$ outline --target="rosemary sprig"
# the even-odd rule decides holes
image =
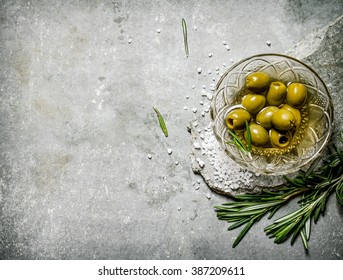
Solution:
[[[270,225],[265,228],[265,231],[270,238],[274,238],[274,243],[281,243],[291,237],[291,244],[293,244],[298,236],[301,237],[304,247],[307,251],[310,234],[310,229],[312,221],[316,224],[321,214],[324,214],[328,197],[335,191],[338,202],[343,206],[343,150],[332,144],[329,154],[325,160],[322,160],[322,166],[318,167],[320,160],[316,160],[309,168],[306,172],[302,172],[293,179],[284,176],[286,182],[282,188],[276,191],[266,191],[256,194],[250,194],[233,196],[234,202],[226,203],[221,206],[215,206],[218,218],[231,223],[229,230],[245,225],[245,226],[234,242],[233,247],[237,246],[252,226],[268,213],[270,218],[284,205],[296,197],[302,196],[303,197],[298,201],[300,208],[276,220]],[[338,138],[343,145],[343,130]]]
[[[249,154],[250,154],[251,150],[251,134],[250,127],[247,121],[245,122],[247,134],[247,145],[245,145],[241,139],[235,132],[228,129],[229,134],[231,135],[233,140],[225,142],[227,144],[233,145],[235,146],[244,153]]]
[[[153,108],[157,115],[160,126],[166,138],[167,136],[168,138],[168,131],[164,120],[162,115],[156,107],[153,107]]]
[[[187,27],[186,22],[184,18],[182,18],[182,28],[183,32],[184,44],[185,51],[187,58],[189,55],[188,43],[187,32]]]

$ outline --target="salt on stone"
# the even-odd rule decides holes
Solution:
[[[194,127],[193,121],[190,125],[192,148],[191,161],[192,159],[192,168],[195,173],[202,175],[205,181],[210,188],[218,193],[225,194],[235,195],[239,193],[251,193],[265,189],[269,189],[276,185],[281,184],[283,179],[280,175],[278,178],[272,178],[269,176],[257,176],[253,173],[243,169],[227,155],[214,135],[211,125],[211,120],[208,113],[205,117],[197,120],[197,127]],[[201,128],[201,133],[199,132],[198,128]]]

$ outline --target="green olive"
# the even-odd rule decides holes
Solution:
[[[275,129],[271,129],[269,132],[270,140],[272,146],[278,148],[284,148],[288,146],[291,142],[292,138],[291,133],[288,131],[279,131]]]
[[[239,109],[235,109],[229,112],[226,118],[226,124],[229,129],[234,130],[238,130],[243,129],[246,127],[245,123],[246,121],[249,122],[251,118],[251,116],[249,112],[242,108],[237,108]]]
[[[277,129],[282,130],[290,130],[295,126],[296,122],[295,115],[294,117],[293,113],[285,109],[280,109],[274,113],[271,120],[272,122],[272,126]]]
[[[271,120],[274,113],[279,110],[279,108],[275,106],[268,106],[264,108],[257,114],[256,118],[256,122],[261,125],[265,128],[268,129],[272,128],[272,125]]]
[[[248,89],[255,93],[260,93],[264,91],[268,88],[270,81],[269,77],[266,73],[262,72],[253,72],[246,77],[246,85],[247,89]]]
[[[303,106],[306,101],[307,97],[307,91],[306,87],[302,84],[298,83],[292,83],[288,86],[287,91],[286,100],[289,105],[295,108],[299,108]]]
[[[296,122],[295,124],[297,127],[300,126],[301,122],[301,114],[299,110],[288,105],[289,104],[285,104],[280,108],[285,109],[291,112],[292,112],[295,118]]]
[[[267,130],[262,126],[258,124],[250,124],[250,128],[251,140],[252,145],[260,147],[266,145],[269,140],[269,135]],[[244,136],[247,141],[248,141],[248,135],[247,131],[245,131]]]
[[[245,109],[252,114],[256,114],[265,106],[266,102],[266,100],[265,96],[257,94],[248,94],[244,96],[242,100],[242,104]]]
[[[287,92],[287,87],[281,82],[272,82],[270,86],[266,96],[267,102],[269,105],[278,106],[282,104]]]

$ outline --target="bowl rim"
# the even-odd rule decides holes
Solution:
[[[333,132],[334,124],[334,108],[331,95],[325,83],[316,71],[310,66],[298,59],[291,56],[285,54],[271,53],[259,53],[261,54],[256,54],[242,59],[235,63],[227,69],[221,77],[217,82],[214,94],[218,91],[220,85],[230,71],[239,65],[251,59],[256,58],[268,56],[275,57],[282,57],[287,59],[292,60],[300,64],[312,72],[315,76],[322,84],[328,97],[329,103],[329,107],[331,112],[330,117],[325,111],[325,115],[329,116],[330,125],[329,130],[325,140],[325,144],[320,147],[313,155],[312,157],[304,162],[294,170],[290,172],[286,170],[284,172],[280,171],[280,174],[261,173],[259,174],[272,175],[284,175],[293,173],[298,171],[302,168],[315,160],[323,151],[327,146],[328,142],[329,142]],[[215,117],[211,111],[212,126],[216,116]],[[211,104],[211,109],[212,112],[213,103]],[[231,159],[233,157],[227,153]],[[250,169],[246,165],[245,168]],[[257,171],[252,169],[255,173]],[[237,164],[241,165],[240,163]]]

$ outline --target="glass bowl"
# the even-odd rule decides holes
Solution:
[[[238,163],[241,167],[252,171],[259,174],[282,175],[293,173],[310,163],[322,153],[330,138],[333,127],[333,108],[332,101],[326,86],[317,73],[304,63],[294,58],[278,54],[260,54],[242,60],[234,65],[226,71],[218,82],[216,87],[211,105],[211,115],[213,123],[213,130],[216,137],[229,156]],[[225,118],[230,110],[239,106],[242,95],[245,90],[245,78],[249,73],[260,71],[267,73],[272,81],[278,80],[287,85],[292,82],[302,83],[306,86],[308,93],[306,112],[304,117],[305,121],[300,128],[296,141],[286,150],[281,153],[247,153],[243,152],[235,146],[226,143],[233,140],[229,133],[225,122]]]

